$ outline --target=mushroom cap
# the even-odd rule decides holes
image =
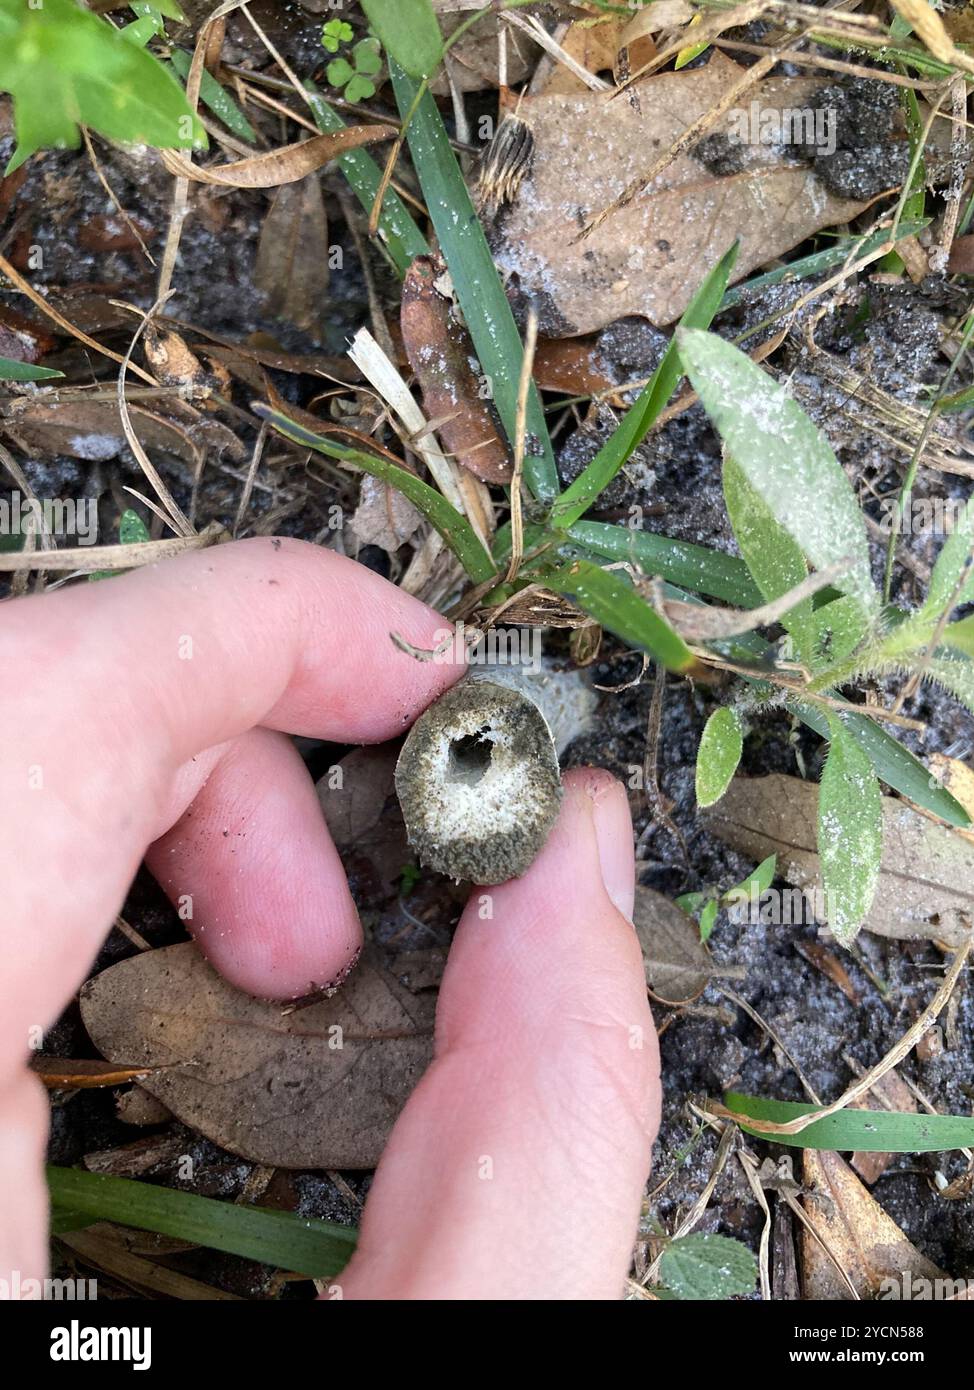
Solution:
[[[562,794],[557,755],[547,723],[537,706],[521,692],[486,680],[466,680],[449,690],[416,721],[405,741],[396,768],[396,787],[410,841],[423,865],[456,878],[492,886],[524,873],[541,849],[556,818]]]

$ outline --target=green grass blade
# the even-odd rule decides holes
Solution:
[[[438,239],[482,370],[489,380],[494,401],[509,440],[513,442],[516,431],[517,402],[523,354],[521,340],[509,304],[433,96],[426,92],[420,99],[408,130],[409,148]],[[539,501],[550,502],[558,495],[558,476],[544,412],[537,390],[532,383],[528,396],[526,426],[528,440],[523,474],[529,490]],[[405,116],[412,106],[420,87],[393,61],[389,64],[400,112]]]
[[[626,562],[641,569],[645,574],[658,576],[676,585],[742,608],[758,607],[765,600],[740,558],[690,543],[607,523],[580,522],[569,528],[569,537],[604,558]]]
[[[781,283],[789,283],[811,277],[837,265],[869,255],[891,239],[892,229],[888,228],[856,238],[843,238],[831,246],[755,277],[727,290],[721,302],[718,312],[731,308],[749,296],[759,294],[769,287]],[[930,224],[930,218],[914,221],[902,221],[895,234],[896,241],[918,234]]]
[[[842,718],[846,728],[868,754],[880,779],[896,791],[951,825],[967,829],[972,823],[970,816],[946,788],[939,785],[922,762],[879,723],[865,715],[845,711]],[[823,711],[797,699],[788,699],[785,706],[824,739],[830,737],[828,722]]]
[[[36,381],[64,377],[63,372],[18,361],[0,357],[0,380],[25,381]]]
[[[261,402],[252,402],[253,412],[286,437],[327,456],[350,463],[395,488],[411,501],[435,528],[476,585],[489,580],[497,573],[496,565],[467,520],[441,494],[405,468],[377,455],[339,445],[329,438],[315,433]]]
[[[373,30],[378,36],[387,52],[410,77],[417,79],[429,78],[435,72],[443,53],[443,41],[435,13],[428,0],[361,0],[361,5]]]
[[[50,1215],[50,1235],[56,1235],[82,1229],[90,1225],[95,1221],[95,1217],[59,1206],[53,1206]]]
[[[754,1136],[793,1147],[837,1151],[912,1153],[947,1151],[974,1145],[974,1119],[969,1117],[918,1113],[845,1109],[814,1123],[797,1134],[763,1134],[741,1121],[741,1128]],[[821,1108],[813,1105],[728,1093],[724,1099],[725,1106],[736,1114],[774,1123],[786,1123]]]
[[[257,138],[256,132],[244,113],[222,85],[204,67],[201,72],[200,101],[237,137],[249,143],[255,143]],[[169,56],[170,64],[182,80],[186,82],[192,62],[191,55],[180,49],[174,49]]]
[[[683,372],[674,335],[656,371],[610,437],[583,471],[564,492],[553,508],[550,520],[555,526],[566,529],[578,520],[615,476],[658,418],[671,396]],[[709,326],[722,300],[740,246],[736,241],[709,273],[689,304],[680,321],[680,327],[705,329]]]
[[[341,1271],[353,1253],[357,1235],[356,1229],[321,1220],[309,1220],[292,1213],[262,1209],[211,1199],[127,1179],[53,1166],[47,1168],[48,1187],[62,1230],[64,1221],[110,1221],[192,1242],[311,1277],[329,1277]]]
[[[625,579],[588,561],[579,559],[564,567],[544,574],[543,583],[554,591],[572,598],[604,628],[629,643],[650,653],[658,661],[677,672],[693,666],[695,658],[680,636],[642,599]]]
[[[404,277],[412,261],[418,256],[430,254],[430,247],[403,200],[389,187],[384,197],[378,225],[379,236],[400,277]],[[382,170],[364,148],[342,154],[337,163],[365,211],[371,212],[382,178]],[[347,124],[310,81],[305,83],[311,109],[318,129],[331,134],[345,128]]]

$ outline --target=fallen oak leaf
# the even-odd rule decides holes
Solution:
[[[397,1115],[432,1057],[433,999],[413,994],[368,959],[362,961],[334,996],[287,1014],[280,1004],[255,999],[228,985],[208,964],[193,943],[187,943],[139,954],[99,974],[81,990],[82,1019],[97,1048],[111,1061],[161,1068],[139,1083],[184,1122],[234,1154],[265,1165],[289,1168],[371,1168],[376,1164]]]
[[[640,109],[606,93],[525,98],[518,113],[534,134],[534,155],[515,201],[497,219],[490,236],[498,268],[514,281],[518,294],[539,300],[542,332],[554,336],[582,335],[624,315],[642,315],[659,327],[678,319],[705,273],[716,263],[734,234],[741,244],[732,280],[739,280],[824,227],[849,220],[869,204],[833,195],[804,163],[786,163],[768,145],[737,146],[746,166],[737,174],[715,175],[694,154],[677,155],[643,196],[618,211],[581,243],[573,240],[588,220],[647,168],[647,152],[663,153],[692,122],[714,107],[743,69],[716,52],[705,68],[658,74],[636,86]],[[823,84],[816,78],[772,78],[758,84],[751,95],[765,112],[806,107]],[[594,150],[585,161],[576,156],[584,137]],[[728,116],[713,128],[718,135],[733,129]]]
[[[931,939],[955,948],[971,942],[974,913],[974,856],[969,845],[951,830],[920,815],[899,799],[882,797],[883,846],[878,889],[863,926],[875,934],[894,939]],[[798,778],[775,774],[759,778],[734,778],[720,802],[700,813],[704,824],[724,842],[759,862],[776,852],[780,875],[821,907],[824,898],[817,847],[818,785]]]
[[[394,126],[377,124],[346,127],[339,131],[327,133],[238,161],[206,167],[197,165],[176,150],[162,150],[161,155],[167,170],[173,175],[206,184],[238,188],[268,188],[298,181],[339,156],[362,146],[394,138],[397,132]]]
[[[701,941],[699,927],[695,920],[674,902],[652,889],[637,885],[633,921],[642,950],[647,984],[658,1002],[674,1006],[688,1005],[702,994],[714,972],[710,953]]]
[[[329,282],[329,258],[328,225],[320,179],[310,176],[298,182],[282,184],[276,191],[261,228],[254,270],[254,284],[265,293],[267,312],[300,328],[309,329],[319,320]]]

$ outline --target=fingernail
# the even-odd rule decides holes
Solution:
[[[626,792],[621,783],[603,770],[586,769],[585,790],[591,801],[602,877],[606,892],[617,909],[631,922],[633,913],[635,884],[635,869],[632,824]]]

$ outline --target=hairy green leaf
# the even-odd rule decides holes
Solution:
[[[696,798],[699,805],[705,807],[715,804],[725,792],[739,764],[743,749],[743,735],[739,718],[735,710],[726,706],[713,711],[705,725],[698,749],[696,764]]]
[[[974,614],[965,618],[949,624],[944,628],[941,640],[946,647],[952,648],[974,659]]]
[[[843,714],[843,724],[868,755],[878,776],[893,789],[949,824],[961,828],[968,828],[972,823],[969,815],[951,793],[931,776],[929,769],[882,725],[866,715],[849,712]],[[808,726],[825,738],[830,736],[828,721],[821,707],[790,697],[785,706]]]
[[[784,527],[780,525],[756,488],[752,486],[746,474],[730,454],[725,452],[722,473],[725,502],[735,537],[747,567],[766,601],[775,600],[807,579],[808,571],[802,549]],[[809,596],[781,617],[782,625],[794,636],[799,653],[806,661],[810,660],[812,641],[810,625],[813,602]]]
[[[829,716],[831,743],[820,786],[818,816],[818,846],[829,925],[839,942],[849,946],[871,906],[878,883],[882,848],[882,806],[880,785],[868,754],[836,716]]]
[[[944,543],[933,569],[927,596],[919,615],[935,624],[949,604],[955,605],[974,601],[974,568],[970,565],[974,554],[974,498],[971,498],[964,508],[953,530]]]
[[[677,329],[677,339],[683,364],[708,414],[723,439],[727,450],[774,516],[817,570],[848,560],[848,569],[835,586],[855,596],[869,617],[879,612],[879,594],[872,583],[866,527],[853,490],[825,438],[787,392],[739,349],[712,334],[692,329]]]
[[[708,1233],[696,1233],[672,1241],[663,1254],[660,1264],[660,1275],[666,1287],[681,1300],[713,1301],[751,1293],[756,1286],[757,1266],[753,1255],[741,1242],[729,1237]]]

